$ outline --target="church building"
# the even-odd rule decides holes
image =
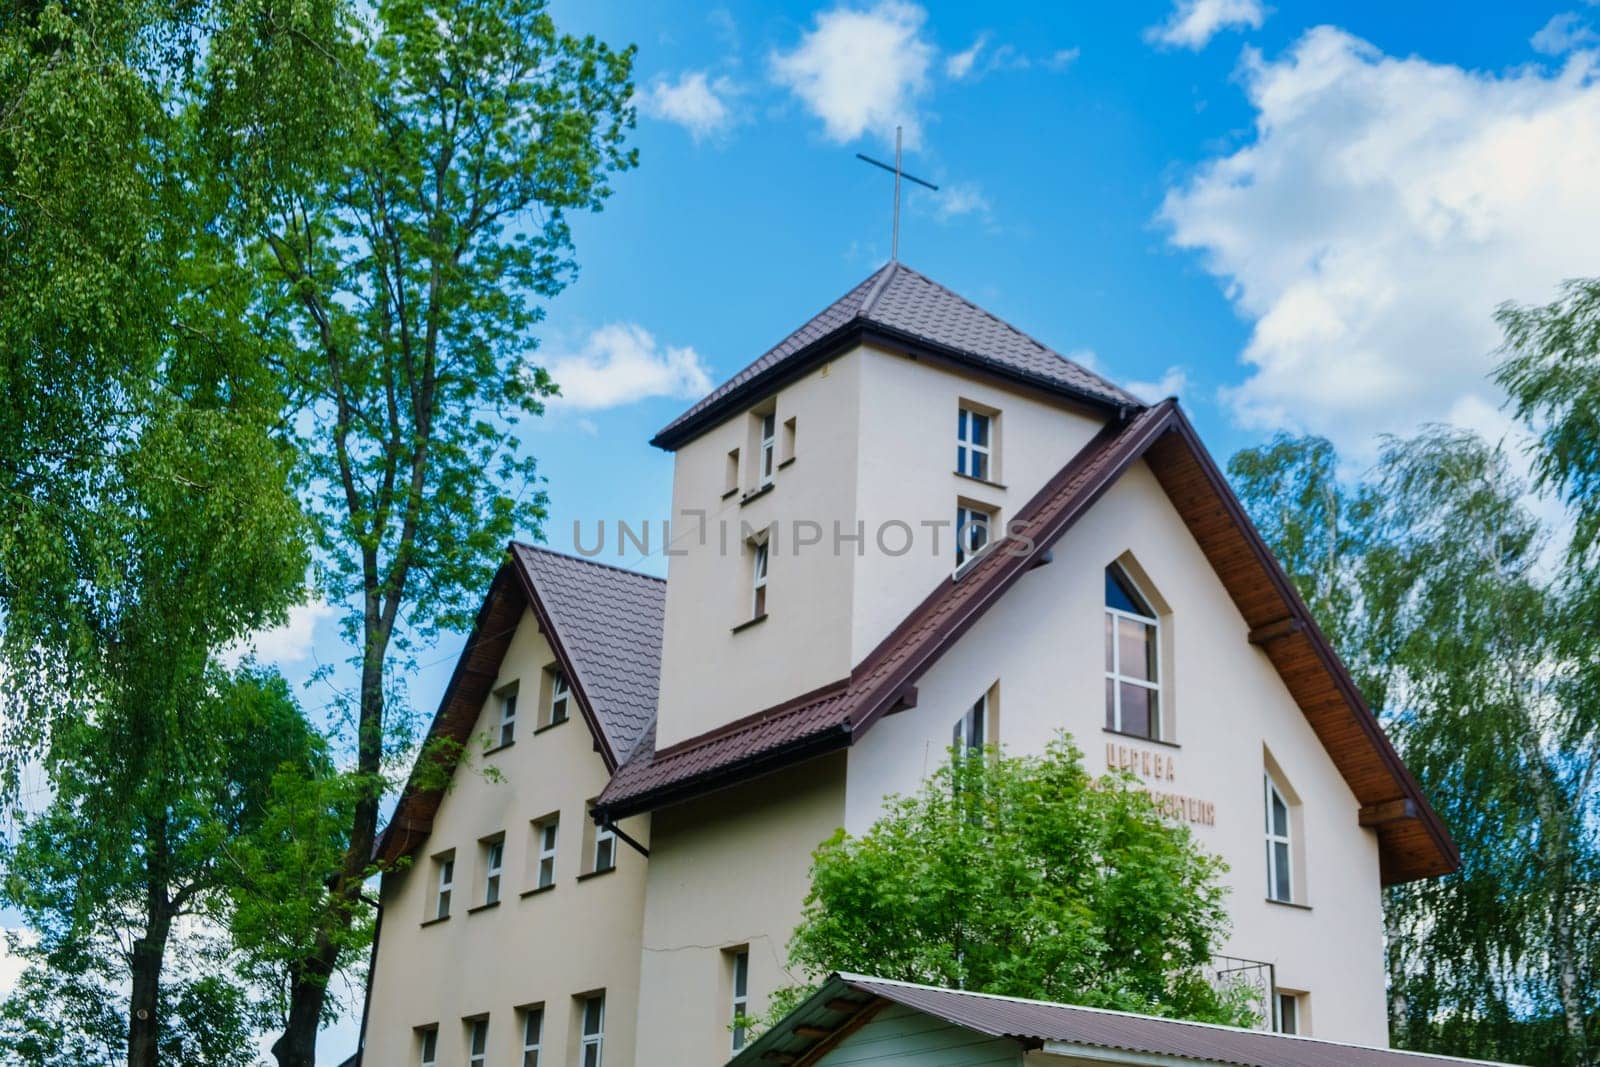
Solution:
[[[903,264],[891,261],[664,427],[652,441],[675,461],[667,581],[615,567],[617,545],[590,558],[514,543],[494,578],[431,727],[433,768],[415,769],[377,848],[385,873],[360,1060],[370,1067],[715,1067],[749,1043],[732,1019],[765,1012],[771,992],[805,979],[786,970],[786,944],[802,912],[812,850],[839,827],[860,834],[877,819],[887,795],[914,792],[956,744],[1035,753],[1064,730],[1085,753],[1090,772],[1128,771],[1150,790],[1162,815],[1191,827],[1200,846],[1224,858],[1232,932],[1215,969],[1259,988],[1264,1027],[1335,1043],[1387,1045],[1381,887],[1449,873],[1459,861],[1452,841],[1174,398],[1149,405]]]

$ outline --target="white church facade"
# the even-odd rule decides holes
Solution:
[[[653,442],[675,454],[668,580],[516,544],[493,582],[431,730],[471,751],[443,790],[432,773],[415,772],[381,841],[382,913],[360,1055],[366,1065],[577,1067],[723,1064],[740,1049],[732,1017],[763,1012],[771,992],[801,979],[785,970],[785,945],[801,913],[812,849],[837,829],[866,830],[890,794],[914,791],[956,742],[1034,753],[1064,730],[1086,754],[1089,770],[1124,769],[1148,785],[1162,811],[1226,861],[1232,931],[1219,966],[1251,970],[1278,1029],[1367,1046],[1386,1044],[1381,887],[1454,870],[1455,847],[1174,400],[1148,405],[903,265],[889,263],[666,427]]]

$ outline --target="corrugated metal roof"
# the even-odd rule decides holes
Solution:
[[[1027,1047],[1072,1046],[1081,1055],[1090,1050],[1105,1050],[1234,1067],[1460,1067],[1487,1062],[1372,1047],[1048,1002],[965,992],[846,973],[831,976],[821,990],[730,1061],[730,1067],[762,1063],[769,1052],[802,1055],[831,1038],[804,1037],[794,1032],[801,1025],[836,1031],[861,1012],[885,1000],[978,1033],[1015,1040]],[[840,1012],[841,998],[854,1001],[860,1008]]]
[[[1111,406],[1144,407],[1143,402],[1113,383],[1041,343],[977,305],[901,263],[891,262],[878,270],[663,428],[653,442],[671,448],[692,437],[705,418],[782,372],[835,335],[854,327],[871,327],[897,337],[926,344],[962,361]]]

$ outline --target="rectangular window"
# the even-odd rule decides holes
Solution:
[[[955,537],[956,543],[956,565],[958,569],[981,554],[982,550],[990,543],[994,518],[993,512],[975,505],[959,504],[956,513]]]
[[[752,555],[752,602],[751,619],[760,618],[766,614],[767,606],[767,588],[769,544],[764,541],[753,546]]]
[[[605,1003],[604,994],[600,993],[583,998],[580,1002],[581,1019],[580,1060],[581,1067],[602,1067],[604,1017]]]
[[[759,452],[760,460],[760,486],[769,485],[773,480],[776,467],[776,417],[774,411],[761,415]]]
[[[741,949],[731,953],[732,1022],[732,1038],[731,1047],[734,1052],[740,1051],[745,1045],[748,1035],[742,1020],[748,1015],[748,988],[749,954],[748,949]]]
[[[610,870],[615,866],[616,837],[614,832],[610,826],[596,826],[594,841],[593,871],[598,872]]]
[[[967,405],[961,405],[958,410],[957,473],[987,481],[991,480],[992,416],[975,410]]]
[[[1156,740],[1161,738],[1161,721],[1158,654],[1159,644],[1159,622],[1149,604],[1122,568],[1114,564],[1106,569],[1106,728],[1113,731]]]
[[[550,700],[546,715],[546,725],[555,725],[566,721],[569,715],[570,693],[569,683],[563,671],[557,667],[551,667],[550,672]]]
[[[1277,992],[1274,997],[1275,1019],[1274,1029],[1279,1033],[1292,1034],[1301,1034],[1299,995],[1293,993]]]
[[[418,1031],[420,1050],[419,1067],[436,1067],[438,1060],[438,1032],[437,1027],[430,1027]]]
[[[453,890],[454,868],[454,852],[435,857],[436,877],[436,905],[434,911],[434,918],[439,919],[447,918],[450,914],[451,898]]]
[[[1293,903],[1293,854],[1291,832],[1291,813],[1289,804],[1270,775],[1264,773],[1267,871],[1267,895],[1270,900]]]
[[[508,686],[497,693],[499,708],[499,723],[498,742],[499,746],[506,746],[514,743],[517,708],[517,690],[515,686]]]
[[[523,1009],[523,1022],[522,1067],[541,1067],[542,1035],[544,1011],[542,1006]]]
[[[487,1019],[476,1019],[469,1022],[469,1044],[468,1067],[486,1067],[487,1061],[488,1028],[489,1024]]]
[[[989,742],[986,736],[989,698],[987,692],[958,719],[953,729],[952,743],[959,758],[969,752],[979,751]]]
[[[556,876],[556,866],[559,817],[553,814],[534,824],[534,833],[537,852],[537,865],[535,879],[537,888],[546,888],[554,884]]]
[[[497,904],[500,898],[501,878],[503,870],[504,848],[504,838],[483,842],[484,860],[484,890],[483,905]]]

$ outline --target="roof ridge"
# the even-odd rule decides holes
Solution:
[[[892,260],[878,271],[879,276],[862,301],[856,313],[856,317],[865,319],[869,318],[877,300],[897,272],[900,265],[899,260]]]
[[[592,567],[609,570],[629,576],[664,584],[666,579],[645,572],[634,570],[617,565],[590,559],[579,554],[563,552],[541,545],[513,539],[510,544],[515,547],[561,559],[584,564]]]
[[[1466,1064],[1482,1064],[1486,1067],[1513,1067],[1504,1063],[1349,1042],[1342,1042],[1312,1035],[1257,1030],[1223,1024],[1094,1006],[950,988],[847,972],[834,972],[833,976],[845,984],[866,983],[925,991],[956,996],[995,1000],[1013,1003],[1065,1009],[1119,1017],[1127,1017],[1177,1025],[1190,1026],[1236,1033],[1259,1034],[1264,1037],[1287,1039],[1308,1043],[1446,1060]]]

